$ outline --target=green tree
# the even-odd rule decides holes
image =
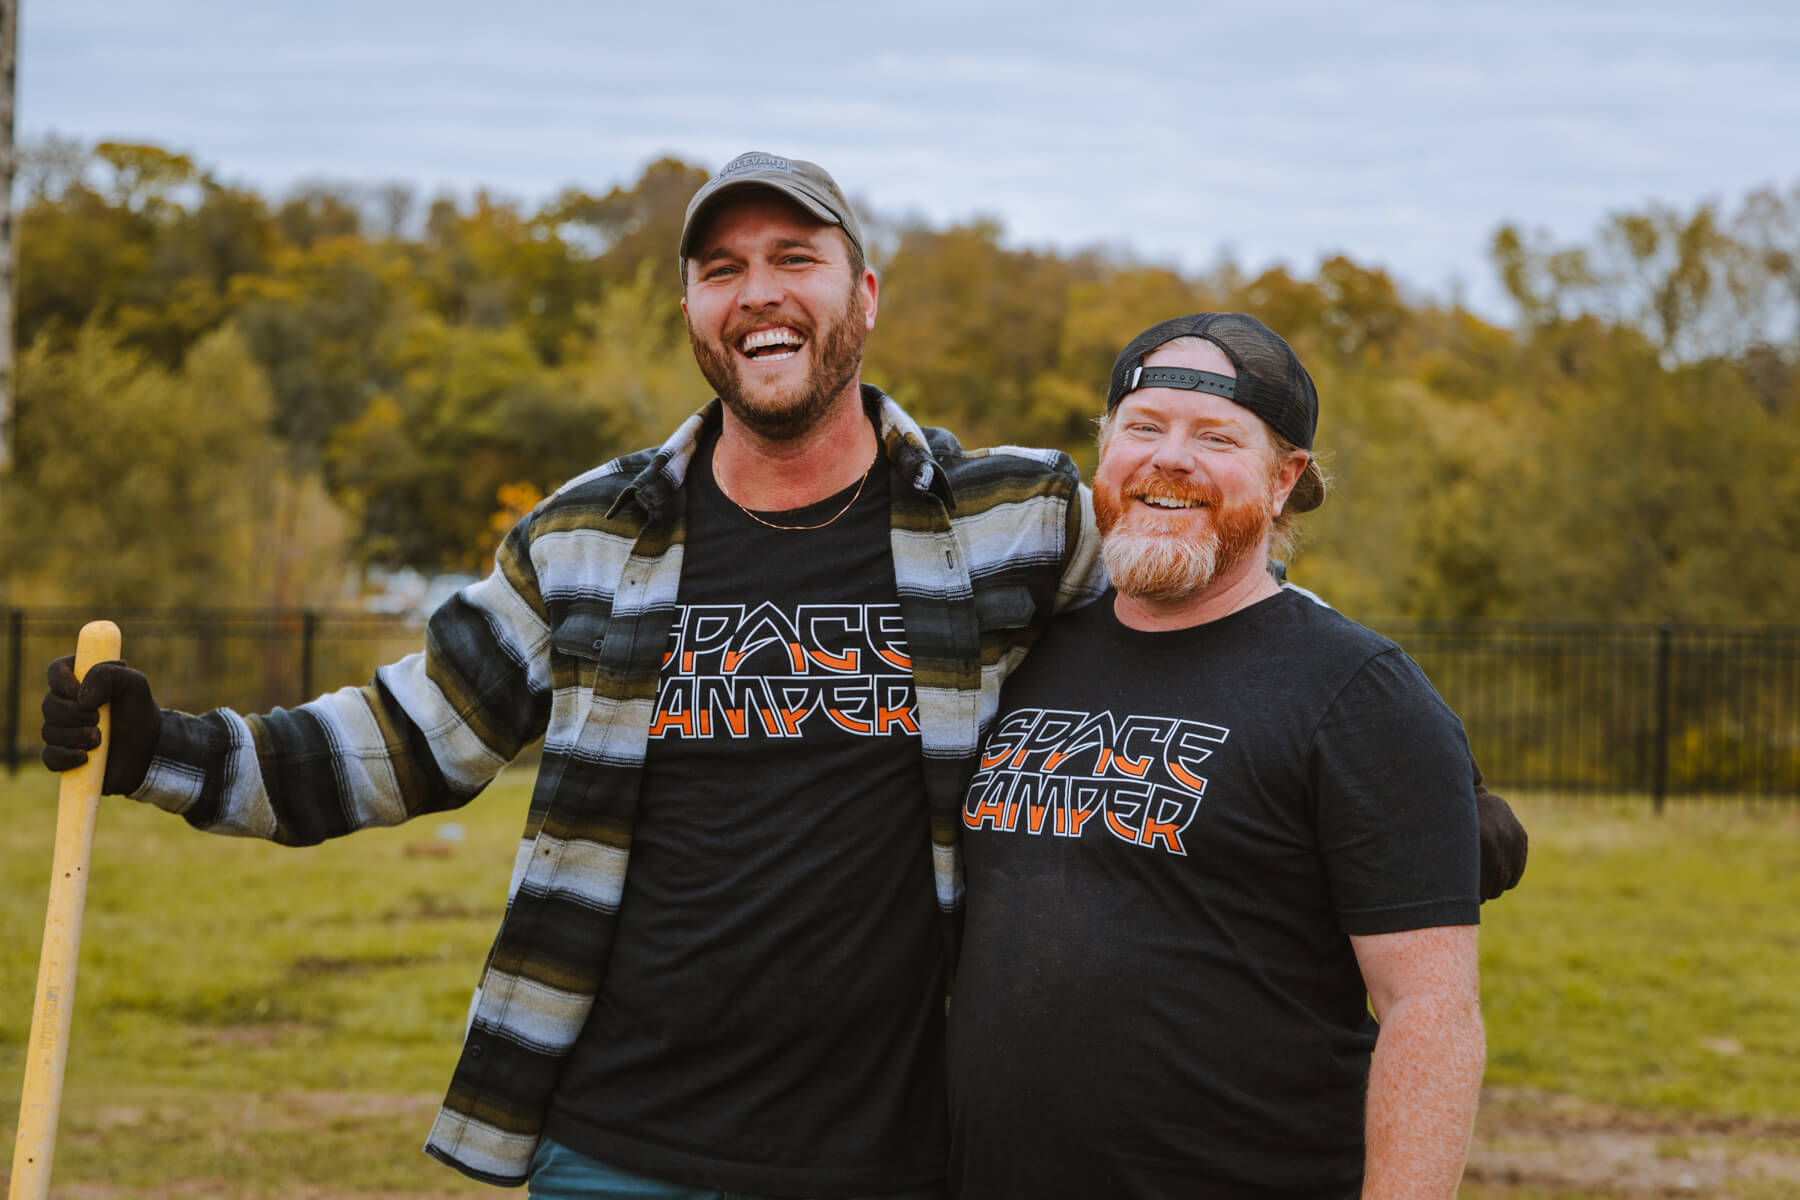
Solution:
[[[671,336],[681,331],[678,303],[681,289],[675,254],[689,199],[709,178],[704,169],[668,156],[647,165],[639,179],[628,187],[614,187],[601,197],[571,188],[546,205],[538,217],[571,244],[586,248],[593,256],[593,264],[602,288],[637,286],[646,264],[651,264],[649,310],[657,314]]]
[[[1112,365],[1119,351],[1135,335],[1155,322],[1209,307],[1206,299],[1194,283],[1168,268],[1122,264],[1095,278],[1078,279],[1068,284],[1054,363],[1031,379],[1026,407],[1005,440],[1028,445],[1055,445],[1068,451],[1087,473],[1096,463],[1095,420],[1104,407]]]
[[[308,244],[280,246],[263,273],[235,278],[229,297],[235,322],[269,375],[277,399],[271,428],[286,442],[291,460],[303,468],[317,466],[334,431],[360,416],[372,395],[396,386],[397,368],[393,359],[401,328],[425,307],[424,289],[415,276],[411,257],[401,248],[347,234],[314,237]]]
[[[1069,282],[1094,268],[1049,254],[1008,249],[1001,245],[1002,229],[993,221],[977,221],[940,232],[921,227],[905,228],[883,274],[877,331],[869,341],[864,377],[881,385],[920,419],[949,426],[969,445],[1015,442],[1031,404],[1031,384],[1056,361]]]
[[[287,473],[280,446],[268,429],[271,390],[238,334],[226,328],[197,342],[180,371],[164,369],[92,322],[64,350],[41,337],[19,363],[16,452],[0,493],[0,541],[12,596],[18,602],[96,605],[297,603],[332,595],[342,551],[317,482]]]
[[[640,261],[636,278],[610,286],[600,301],[581,310],[586,329],[562,367],[555,393],[576,408],[592,434],[584,443],[593,458],[576,469],[599,464],[606,456],[659,443],[713,395],[694,362],[682,324],[668,322],[665,306],[678,308],[670,299],[666,277],[672,274],[668,262]]]
[[[550,364],[560,359],[566,339],[578,329],[577,307],[599,295],[599,275],[591,260],[562,236],[554,207],[547,214],[527,215],[515,204],[481,192],[468,212],[460,211],[450,199],[440,199],[432,205],[424,249],[416,265],[433,309],[451,323],[490,329],[513,325],[525,334],[537,358]]]
[[[433,314],[420,314],[400,334],[394,360],[399,384],[392,391],[377,393],[358,418],[337,428],[327,449],[327,461],[340,496],[358,521],[363,555],[369,561],[464,570],[478,567],[501,488],[526,483],[544,492],[618,452],[622,415],[618,408],[601,407],[583,386],[580,368],[551,369],[539,361],[525,331],[515,324],[491,330],[452,326]]]

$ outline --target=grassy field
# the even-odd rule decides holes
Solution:
[[[529,777],[512,771],[466,811],[303,851],[196,834],[177,819],[121,800],[105,802],[94,859],[70,1063],[54,1172],[60,1197],[434,1197],[485,1193],[418,1152],[458,1048],[466,1003],[500,912]],[[1657,819],[1644,807],[1520,805],[1534,842],[1525,886],[1486,909],[1482,940],[1490,1089],[1465,1195],[1485,1200],[1683,1194],[1757,1198],[1800,1193],[1800,807],[1724,811],[1676,807]],[[10,1159],[54,831],[55,781],[34,770],[0,782],[0,1121]]]
[[[90,885],[70,1057],[54,1170],[59,1195],[76,1183],[111,1185],[110,1195],[289,1196],[306,1188],[492,1194],[425,1157],[419,1150],[457,1054],[469,997],[500,915],[530,777],[510,772],[468,810],[305,850],[199,834],[174,816],[113,798],[102,806]],[[0,791],[0,1121],[10,1162],[54,834],[55,784],[47,773],[32,770]],[[154,1190],[185,1179],[188,1192]]]
[[[1800,805],[1739,807],[1672,806],[1658,817],[1642,801],[1628,805],[1517,806],[1533,836],[1529,869],[1520,889],[1483,908],[1482,989],[1489,1048],[1486,1093],[1464,1196],[1512,1200],[1679,1195],[1771,1200],[1800,1195]]]

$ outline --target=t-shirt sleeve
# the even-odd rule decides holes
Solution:
[[[1471,758],[1461,722],[1436,693],[1418,665],[1395,647],[1372,658],[1359,669],[1327,711],[1314,736],[1311,765],[1319,845],[1340,924],[1346,934],[1364,935],[1479,922],[1479,841]]]

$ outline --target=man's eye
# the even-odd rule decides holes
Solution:
[[[736,267],[722,264],[707,269],[703,274],[703,278],[708,279],[721,278],[736,271]]]

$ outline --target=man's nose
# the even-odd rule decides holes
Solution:
[[[748,309],[763,308],[778,304],[786,296],[779,273],[767,265],[754,264],[746,268],[743,275],[738,297],[739,306]]]
[[[1156,441],[1150,456],[1150,465],[1156,469],[1171,474],[1188,474],[1195,470],[1197,457],[1191,440],[1178,434],[1165,434]]]

